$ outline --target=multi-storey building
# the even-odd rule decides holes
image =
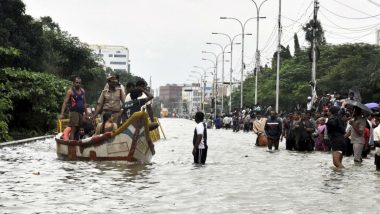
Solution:
[[[190,85],[185,85],[182,90],[182,101],[186,109],[184,109],[183,113],[188,114],[193,114],[196,112],[201,110],[202,106],[201,107],[202,99],[202,89],[200,86],[200,84],[194,83]]]
[[[89,45],[90,49],[92,50],[94,54],[98,56],[98,62],[105,68],[109,68],[116,72],[125,72],[130,73],[129,52],[128,48],[123,46],[109,45]]]
[[[175,84],[168,84],[165,86],[160,86],[159,91],[159,98],[165,108],[168,108],[169,112],[175,112],[177,113],[181,111],[182,107],[182,87],[184,86],[180,86]]]

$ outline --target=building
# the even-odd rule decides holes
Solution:
[[[182,87],[184,86],[180,86],[175,84],[168,84],[165,86],[160,86],[159,91],[159,95],[160,101],[164,101],[177,100],[181,100],[182,92]]]
[[[129,49],[128,48],[123,46],[109,45],[89,45],[90,49],[92,50],[95,55],[99,57],[98,61],[105,69],[108,68],[112,69],[112,71],[117,72],[125,72],[130,73],[129,53]]]
[[[377,45],[379,45],[380,47],[380,28],[379,30],[378,28],[376,37],[377,41]]]
[[[185,114],[193,114],[198,111],[201,111],[202,109],[202,104],[201,106],[202,100],[202,89],[199,83],[194,83],[190,85],[185,85],[182,90],[182,101],[185,107],[182,112]]]
[[[159,98],[162,103],[165,107],[169,109],[169,112],[174,112],[178,113],[178,112],[182,111],[182,90],[183,86],[181,86],[174,84],[168,84],[165,86],[160,86],[159,89]]]

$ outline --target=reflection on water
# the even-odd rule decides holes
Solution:
[[[380,180],[380,174],[374,171],[373,158],[366,160],[362,166],[353,165],[353,158],[344,158],[343,163],[347,168],[343,170],[333,170],[330,154],[315,152],[310,154],[286,151],[282,143],[279,152],[271,153],[265,152],[265,148],[254,147],[255,140],[252,133],[234,133],[224,130],[209,130],[209,155],[205,166],[192,165],[192,136],[195,125],[193,121],[178,119],[165,119],[161,121],[168,139],[156,143],[156,154],[151,165],[133,165],[120,162],[74,162],[58,160],[55,153],[55,144],[53,139],[22,146],[4,148],[0,150],[0,210],[4,213],[172,213],[380,213]]]

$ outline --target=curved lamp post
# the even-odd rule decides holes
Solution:
[[[220,19],[229,19],[237,21],[240,25],[242,30],[242,35],[241,33],[242,39],[242,51],[241,68],[241,97],[240,108],[244,107],[243,106],[243,76],[245,64],[244,63],[244,39],[246,34],[245,33],[245,27],[248,21],[249,21],[256,18],[262,18],[260,17],[254,17],[247,19],[244,23],[238,19],[233,17],[220,17]]]
[[[242,34],[238,34],[232,37],[229,35],[225,33],[222,33],[214,32],[211,34],[218,35],[222,35],[228,37],[230,44],[230,54],[231,52],[230,59],[230,81],[229,85],[230,89],[229,104],[229,112],[233,111],[232,110],[232,76],[233,68],[232,70],[233,54],[233,44],[242,44],[240,43],[234,43],[234,41],[237,37],[241,35]],[[250,33],[246,34],[244,35],[253,35]],[[224,78],[224,73],[223,75],[223,80]],[[223,81],[224,83],[224,80]]]

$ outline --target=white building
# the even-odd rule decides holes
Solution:
[[[113,71],[118,72],[125,72],[130,73],[129,54],[129,50],[128,48],[123,46],[107,45],[89,45],[90,49],[99,57],[99,63],[105,68],[111,68]]]
[[[196,83],[194,83],[190,85],[184,85],[182,89],[182,101],[187,107],[187,112],[183,112],[186,113],[193,114],[196,112],[201,110],[201,105],[202,93],[200,85]]]

